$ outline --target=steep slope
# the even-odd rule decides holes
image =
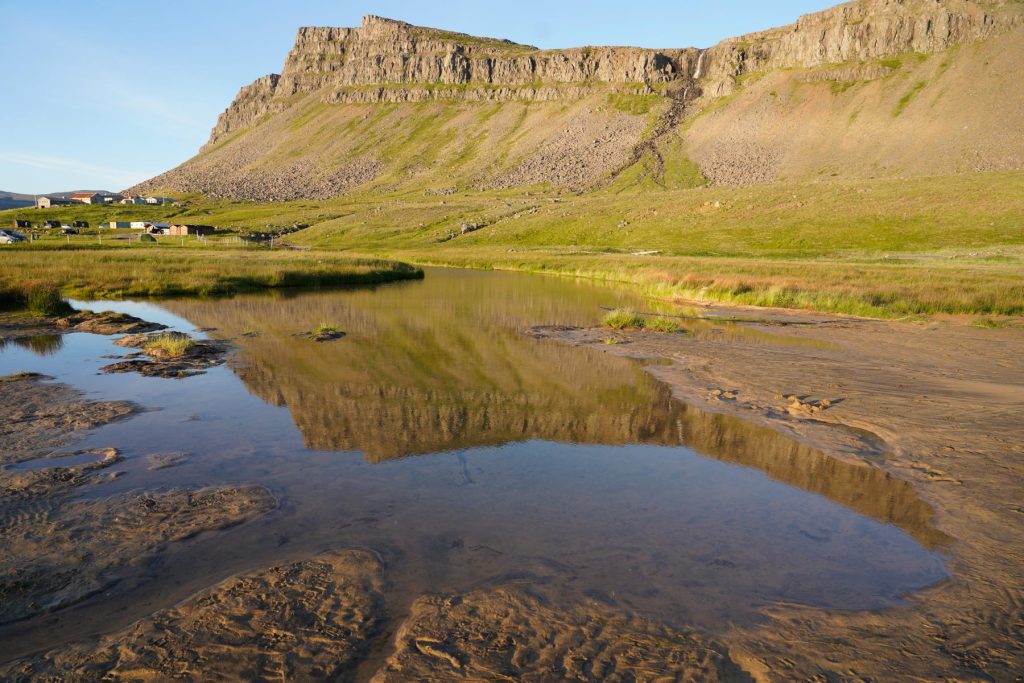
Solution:
[[[302,27],[281,73],[265,76],[244,88],[220,118],[197,157],[131,191],[195,192],[259,201],[333,197],[353,191],[449,193],[458,189],[498,189],[546,184],[578,191],[648,179],[661,186],[678,187],[703,181],[689,158],[712,183],[745,184],[836,173],[855,175],[940,173],[1021,167],[1021,96],[1008,71],[1020,57],[1024,8],[1020,0],[861,0],[803,17],[790,26],[732,39],[706,50],[603,47],[550,50],[419,27],[371,16],[357,28]]]

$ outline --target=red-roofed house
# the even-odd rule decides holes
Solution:
[[[72,200],[87,204],[101,204],[104,202],[103,195],[96,193],[74,193],[69,196]]]

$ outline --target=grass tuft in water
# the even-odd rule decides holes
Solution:
[[[682,331],[682,327],[674,320],[660,316],[647,318],[628,309],[616,309],[607,314],[602,321],[605,326],[618,330],[631,329],[644,329],[657,332],[676,333]]]
[[[633,311],[626,309],[617,309],[608,313],[603,319],[603,325],[620,330],[634,328],[638,329],[644,327],[645,321],[643,317]]]
[[[343,331],[336,326],[322,321],[312,332],[313,335],[332,335],[339,334]]]
[[[184,356],[195,346],[195,342],[191,338],[186,335],[178,333],[168,333],[155,336],[148,342],[144,348],[145,353],[152,356],[163,357],[170,357],[174,358]]]

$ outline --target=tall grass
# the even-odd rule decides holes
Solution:
[[[660,316],[646,317],[627,309],[615,309],[607,314],[601,322],[606,326],[617,330],[634,329],[643,329],[660,332],[675,333],[682,331],[682,327],[674,320]]]
[[[0,289],[8,292],[0,301],[26,301],[22,306],[56,307],[60,291],[72,296],[90,299],[187,295],[211,296],[274,288],[320,287],[384,283],[397,280],[423,278],[422,270],[406,264],[380,260],[355,258],[324,252],[276,252],[226,248],[208,249],[161,247],[156,249],[20,249],[4,254],[4,267],[0,272]],[[26,277],[45,283],[39,293],[32,289],[31,304],[24,293]]]
[[[64,315],[71,312],[72,308],[62,297],[59,288],[51,283],[42,281],[23,281],[25,282],[0,283],[0,309],[23,311],[35,315],[44,315],[49,316]]]

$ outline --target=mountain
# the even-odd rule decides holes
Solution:
[[[744,185],[794,179],[942,174],[1024,168],[1024,90],[1015,86],[1015,71],[1024,54],[1024,3],[1020,0],[859,0],[800,18],[795,24],[724,41],[712,47],[659,50],[625,47],[587,47],[553,50],[415,26],[370,15],[356,28],[301,27],[280,74],[269,74],[242,88],[214,126],[207,144],[185,164],[128,190],[141,193],[190,192],[261,201],[332,197],[351,192],[417,191],[443,195],[460,189],[503,189],[547,184],[575,191],[640,183],[656,187],[683,187],[707,183]]]

